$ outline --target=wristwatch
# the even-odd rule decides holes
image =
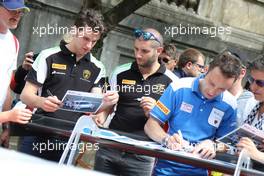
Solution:
[[[168,141],[170,137],[170,135],[167,135],[162,139],[161,144],[163,147],[167,147],[168,145]]]

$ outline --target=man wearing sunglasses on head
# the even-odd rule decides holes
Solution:
[[[193,48],[188,48],[180,55],[178,63],[177,68],[174,73],[180,78],[187,77],[196,77],[203,73],[204,73],[204,71],[205,65],[204,67],[205,58],[203,54],[199,51]]]
[[[163,39],[160,33],[154,29],[149,28],[144,30],[138,29],[134,30],[135,41],[134,42],[134,46],[135,62],[122,65],[116,68],[112,74],[110,81],[111,89],[119,91],[119,98],[114,116],[109,126],[110,129],[122,131],[129,133],[136,134],[141,137],[145,135],[144,130],[144,126],[147,120],[148,114],[167,86],[173,81],[177,81],[178,79],[170,70],[166,69],[165,65],[158,62],[158,58],[163,49]],[[100,147],[100,148],[96,155],[95,170],[105,172],[116,175],[123,175],[130,176],[138,175],[146,176],[151,175],[154,162],[154,158],[136,154],[124,152],[118,150]],[[101,125],[104,123],[105,119],[98,120],[96,124]]]

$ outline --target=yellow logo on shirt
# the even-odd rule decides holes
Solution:
[[[87,70],[83,70],[83,77],[86,81],[87,80],[89,79],[91,75],[91,71]]]
[[[157,104],[156,104],[159,109],[166,115],[167,115],[171,112],[170,111],[164,104],[159,101],[157,101]]]
[[[133,85],[137,84],[136,83],[136,81],[135,80],[131,80],[123,79],[122,82],[122,84]]]
[[[67,69],[67,65],[63,64],[60,64],[52,63],[52,67],[53,69],[66,70]]]

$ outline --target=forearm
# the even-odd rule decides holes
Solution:
[[[41,97],[35,94],[28,94],[23,91],[20,97],[21,101],[27,105],[28,106],[32,108],[41,108],[41,107],[43,103],[41,102],[45,101],[45,98],[43,97]]]
[[[38,96],[37,93],[37,92],[39,88],[38,86],[29,82],[26,82],[26,84],[22,92],[20,97],[21,101],[27,105],[32,108],[41,108],[42,105],[45,100],[45,98],[43,97]]]
[[[10,121],[9,118],[10,120],[10,111],[3,111],[5,112],[0,112],[0,123],[2,123]]]
[[[167,135],[167,134],[161,127],[159,123],[160,122],[157,122],[154,118],[150,117],[145,125],[144,129],[146,134],[153,140],[159,143],[162,143],[162,141]]]
[[[252,154],[250,154],[250,157],[255,160],[264,164],[264,153],[259,151],[258,149],[258,151]]]
[[[3,107],[3,111],[6,111],[11,109],[12,101],[11,89],[9,87],[8,89],[5,101]]]

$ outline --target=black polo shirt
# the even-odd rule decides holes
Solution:
[[[158,100],[168,85],[173,81],[177,81],[178,78],[170,71],[166,69],[165,65],[161,65],[159,69],[155,73],[151,75],[145,80],[140,72],[137,64],[134,61],[131,65],[131,63],[120,66],[115,69],[110,80],[110,84],[113,89],[119,91],[119,100],[116,109],[115,114],[110,124],[109,128],[123,131],[128,132],[142,132],[147,119],[144,114],[143,110],[140,106],[140,101],[138,98],[145,96],[151,97]]]
[[[31,70],[27,76],[26,80],[41,87],[41,89],[39,92],[40,96],[46,97],[49,96],[46,91],[48,90],[54,95],[58,97],[61,101],[67,90],[72,90],[90,92],[93,87],[98,87],[103,85],[103,81],[105,77],[105,69],[102,63],[95,58],[89,53],[82,58],[77,62],[76,59],[76,55],[69,50],[65,45],[65,42],[61,42],[60,46],[44,50],[40,53],[33,65]],[[80,116],[80,113],[72,112],[61,110],[54,112],[46,112],[39,108],[35,113],[57,118],[76,122]]]

